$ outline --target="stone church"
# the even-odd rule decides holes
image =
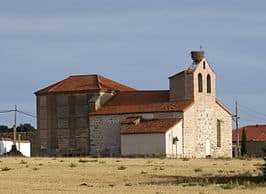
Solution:
[[[203,158],[208,157],[232,157],[232,116],[229,110],[216,99],[216,80],[215,73],[206,59],[203,51],[191,51],[192,64],[185,70],[169,77],[169,90],[143,91],[134,89],[99,75],[87,75],[71,76],[61,81],[36,92],[37,102],[37,126],[38,130],[36,147],[34,155],[49,156],[72,156],[85,155],[108,156],[163,156],[176,158],[187,157]]]

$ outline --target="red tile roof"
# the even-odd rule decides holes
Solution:
[[[266,141],[266,125],[248,125],[250,126],[245,126],[241,128],[239,128],[239,139],[241,142],[242,132],[245,127],[247,137],[247,141]],[[233,141],[237,141],[237,132],[235,128],[232,135]]]
[[[35,93],[35,94],[39,95],[40,94],[57,93],[74,92],[80,92],[99,91],[103,90],[122,91],[132,91],[136,89],[134,89],[114,81],[99,75],[78,75],[76,76],[71,76],[59,82],[40,90]]]
[[[141,117],[129,117],[125,119],[121,121],[120,120],[120,124],[136,124],[140,122]]]
[[[169,102],[169,91],[131,91],[127,92],[120,92],[114,96],[114,97],[98,110],[93,113],[89,113],[92,115],[118,114],[129,113],[133,113],[156,112],[167,112],[182,111],[189,107],[193,102],[191,101],[185,101]]]
[[[172,127],[176,124],[182,120],[180,119],[159,119],[157,120],[142,120],[139,124],[135,125],[131,125],[128,127],[122,130],[121,129],[121,134],[134,134],[153,133],[164,133],[166,132]]]

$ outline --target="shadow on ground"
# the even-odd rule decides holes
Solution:
[[[152,176],[153,181],[143,183],[143,184],[158,185],[174,185],[187,184],[192,186],[195,185],[199,185],[204,186],[210,184],[234,184],[247,186],[248,185],[266,186],[266,182],[265,181],[264,176],[246,176],[238,175],[236,176],[212,176],[208,177],[204,176],[195,176],[197,177],[189,176]]]

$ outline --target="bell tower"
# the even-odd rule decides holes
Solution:
[[[189,100],[205,100],[202,98],[207,98],[211,100],[215,100],[216,96],[215,75],[214,71],[208,63],[204,56],[204,51],[191,51],[191,57],[193,62],[189,68],[170,77],[169,76],[170,94],[170,101]]]

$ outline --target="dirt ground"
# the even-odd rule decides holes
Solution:
[[[32,193],[36,194],[75,193],[148,193],[158,194],[165,193],[199,194],[218,193],[266,193],[266,185],[263,181],[261,168],[264,163],[263,159],[247,159],[243,160],[237,159],[191,159],[187,160],[175,159],[131,158],[0,158],[0,193]]]

